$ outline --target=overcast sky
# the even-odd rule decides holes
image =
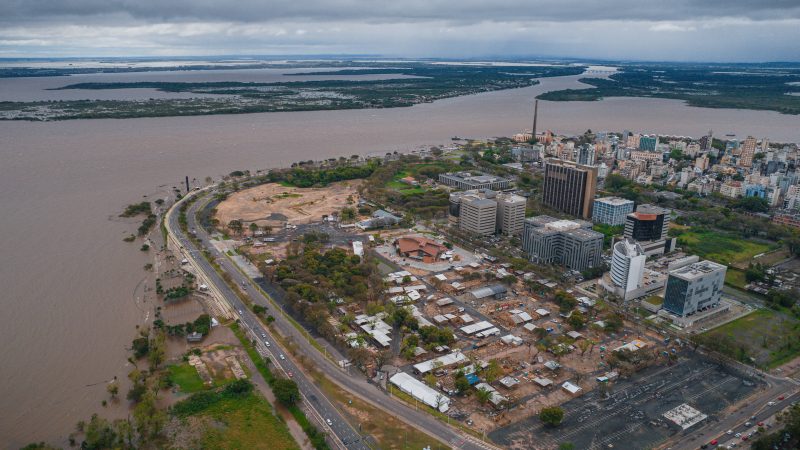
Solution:
[[[700,61],[800,61],[800,0],[374,0],[0,0],[0,57],[61,56],[145,56],[327,54],[372,54],[385,56],[475,58],[501,56]]]

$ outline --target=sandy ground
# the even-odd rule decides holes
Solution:
[[[279,184],[267,184],[234,193],[217,206],[217,217],[221,224],[226,224],[235,219],[241,220],[247,225],[254,222],[261,226],[281,227],[286,222],[293,224],[303,224],[321,220],[323,215],[330,215],[348,205],[348,198],[351,198],[353,207],[357,204],[359,197],[357,191],[360,180],[334,183],[324,188],[306,188],[286,187]]]

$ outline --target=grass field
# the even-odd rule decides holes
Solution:
[[[800,321],[781,312],[767,309],[762,309],[705,333],[701,336],[706,344],[725,354],[739,360],[746,361],[752,358],[755,364],[760,367],[773,368],[785,363],[796,357],[800,356]]]
[[[413,186],[398,180],[407,177],[411,175],[408,171],[403,171],[396,174],[386,185],[387,188],[395,190],[399,192],[404,195],[409,195],[426,192],[424,188],[420,186]]]
[[[181,391],[188,394],[189,393],[197,392],[205,389],[204,383],[197,372],[195,368],[187,363],[185,363],[178,365],[172,365],[168,367],[171,378],[179,387]]]
[[[702,258],[709,259],[727,265],[734,263],[749,261],[756,255],[773,249],[778,246],[751,240],[747,240],[717,232],[707,231],[687,231],[678,235],[678,243],[687,253],[696,254]]]
[[[745,289],[745,285],[747,284],[744,271],[739,270],[732,267],[728,267],[725,278],[725,283],[731,286],[741,289]]]
[[[219,426],[210,427],[205,433],[203,440],[203,448],[212,449],[243,449],[286,450],[299,448],[290,434],[285,424],[273,413],[272,408],[265,398],[257,394],[252,394],[242,398],[224,399],[199,415],[211,417]]]

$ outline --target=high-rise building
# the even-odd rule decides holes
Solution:
[[[641,137],[641,135],[637,133],[629,135],[629,136],[626,143],[627,147],[632,148],[639,148],[640,141]]]
[[[541,264],[558,264],[574,270],[582,271],[602,264],[603,234],[591,230],[591,222],[560,220],[547,216],[537,216],[525,220],[523,235],[523,249],[528,255],[531,261]]]
[[[611,279],[614,284],[623,290],[625,294],[637,289],[642,286],[646,257],[644,250],[639,243],[628,239],[624,239],[615,243],[613,247],[611,268],[610,273]]]
[[[658,145],[658,136],[652,135],[654,136],[643,136],[639,139],[639,143],[638,148],[645,151],[655,151]]]
[[[617,197],[605,197],[594,200],[592,218],[593,222],[615,226],[624,225],[626,220],[627,215],[634,211],[634,203],[633,201]]]
[[[463,230],[482,235],[491,235],[495,233],[497,210],[497,202],[492,198],[487,198],[483,195],[473,194],[465,194],[460,198],[459,228]]]
[[[579,147],[578,152],[577,162],[578,164],[590,166],[595,164],[596,158],[596,154],[595,147],[589,144],[585,144]]]
[[[755,153],[756,145],[756,140],[753,136],[748,136],[743,142],[741,148],[741,153],[739,161],[739,166],[747,168],[752,167],[753,158]]]
[[[484,235],[500,232],[510,235],[520,234],[522,230],[527,201],[524,197],[511,193],[497,192],[487,189],[452,192],[449,199],[449,220],[461,229]],[[490,217],[491,211],[495,211],[495,215]],[[493,209],[489,203],[495,205]]]
[[[543,203],[552,208],[576,216],[588,219],[592,217],[592,208],[596,189],[597,175],[597,168],[578,164],[568,161],[553,159],[548,159],[545,164],[545,168],[543,192]]]
[[[497,210],[496,227],[498,231],[508,235],[516,235],[522,232],[526,209],[527,201],[525,197],[510,193],[499,193],[496,198],[497,204]]]
[[[701,149],[705,151],[709,150],[712,148],[713,140],[713,133],[710,129],[707,135],[702,137],[699,142]]]
[[[624,233],[624,237],[638,242],[642,247],[647,255],[652,255],[663,254],[666,250],[670,217],[670,211],[650,204],[638,205],[635,212],[628,214],[626,218]]]
[[[710,261],[702,261],[669,272],[662,308],[678,316],[685,317],[719,304],[727,267]]]

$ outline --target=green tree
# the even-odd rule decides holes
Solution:
[[[554,427],[559,425],[563,421],[564,413],[563,409],[554,405],[553,407],[546,407],[541,410],[539,414],[539,419],[546,425]]]
[[[485,404],[491,399],[492,395],[492,391],[489,390],[482,387],[477,389],[476,390],[476,397],[479,403],[481,404]]]
[[[241,221],[236,219],[229,221],[228,226],[228,228],[236,234],[239,235],[243,232],[243,225]]]
[[[249,231],[250,229],[251,233],[255,234],[256,231],[258,231],[259,227],[255,222],[251,222],[249,226]]]
[[[468,391],[470,386],[469,381],[466,376],[462,371],[458,371],[454,378],[454,384],[457,391],[462,394]]]
[[[278,400],[287,407],[295,405],[301,398],[299,390],[296,383],[292,380],[285,378],[277,378],[272,386],[273,392]]]
[[[585,327],[586,319],[584,315],[580,311],[574,310],[570,316],[567,320],[568,324],[575,330],[579,330]]]
[[[502,373],[502,369],[501,369],[497,360],[490,360],[487,366],[484,370],[484,377],[489,384],[499,378]]]

